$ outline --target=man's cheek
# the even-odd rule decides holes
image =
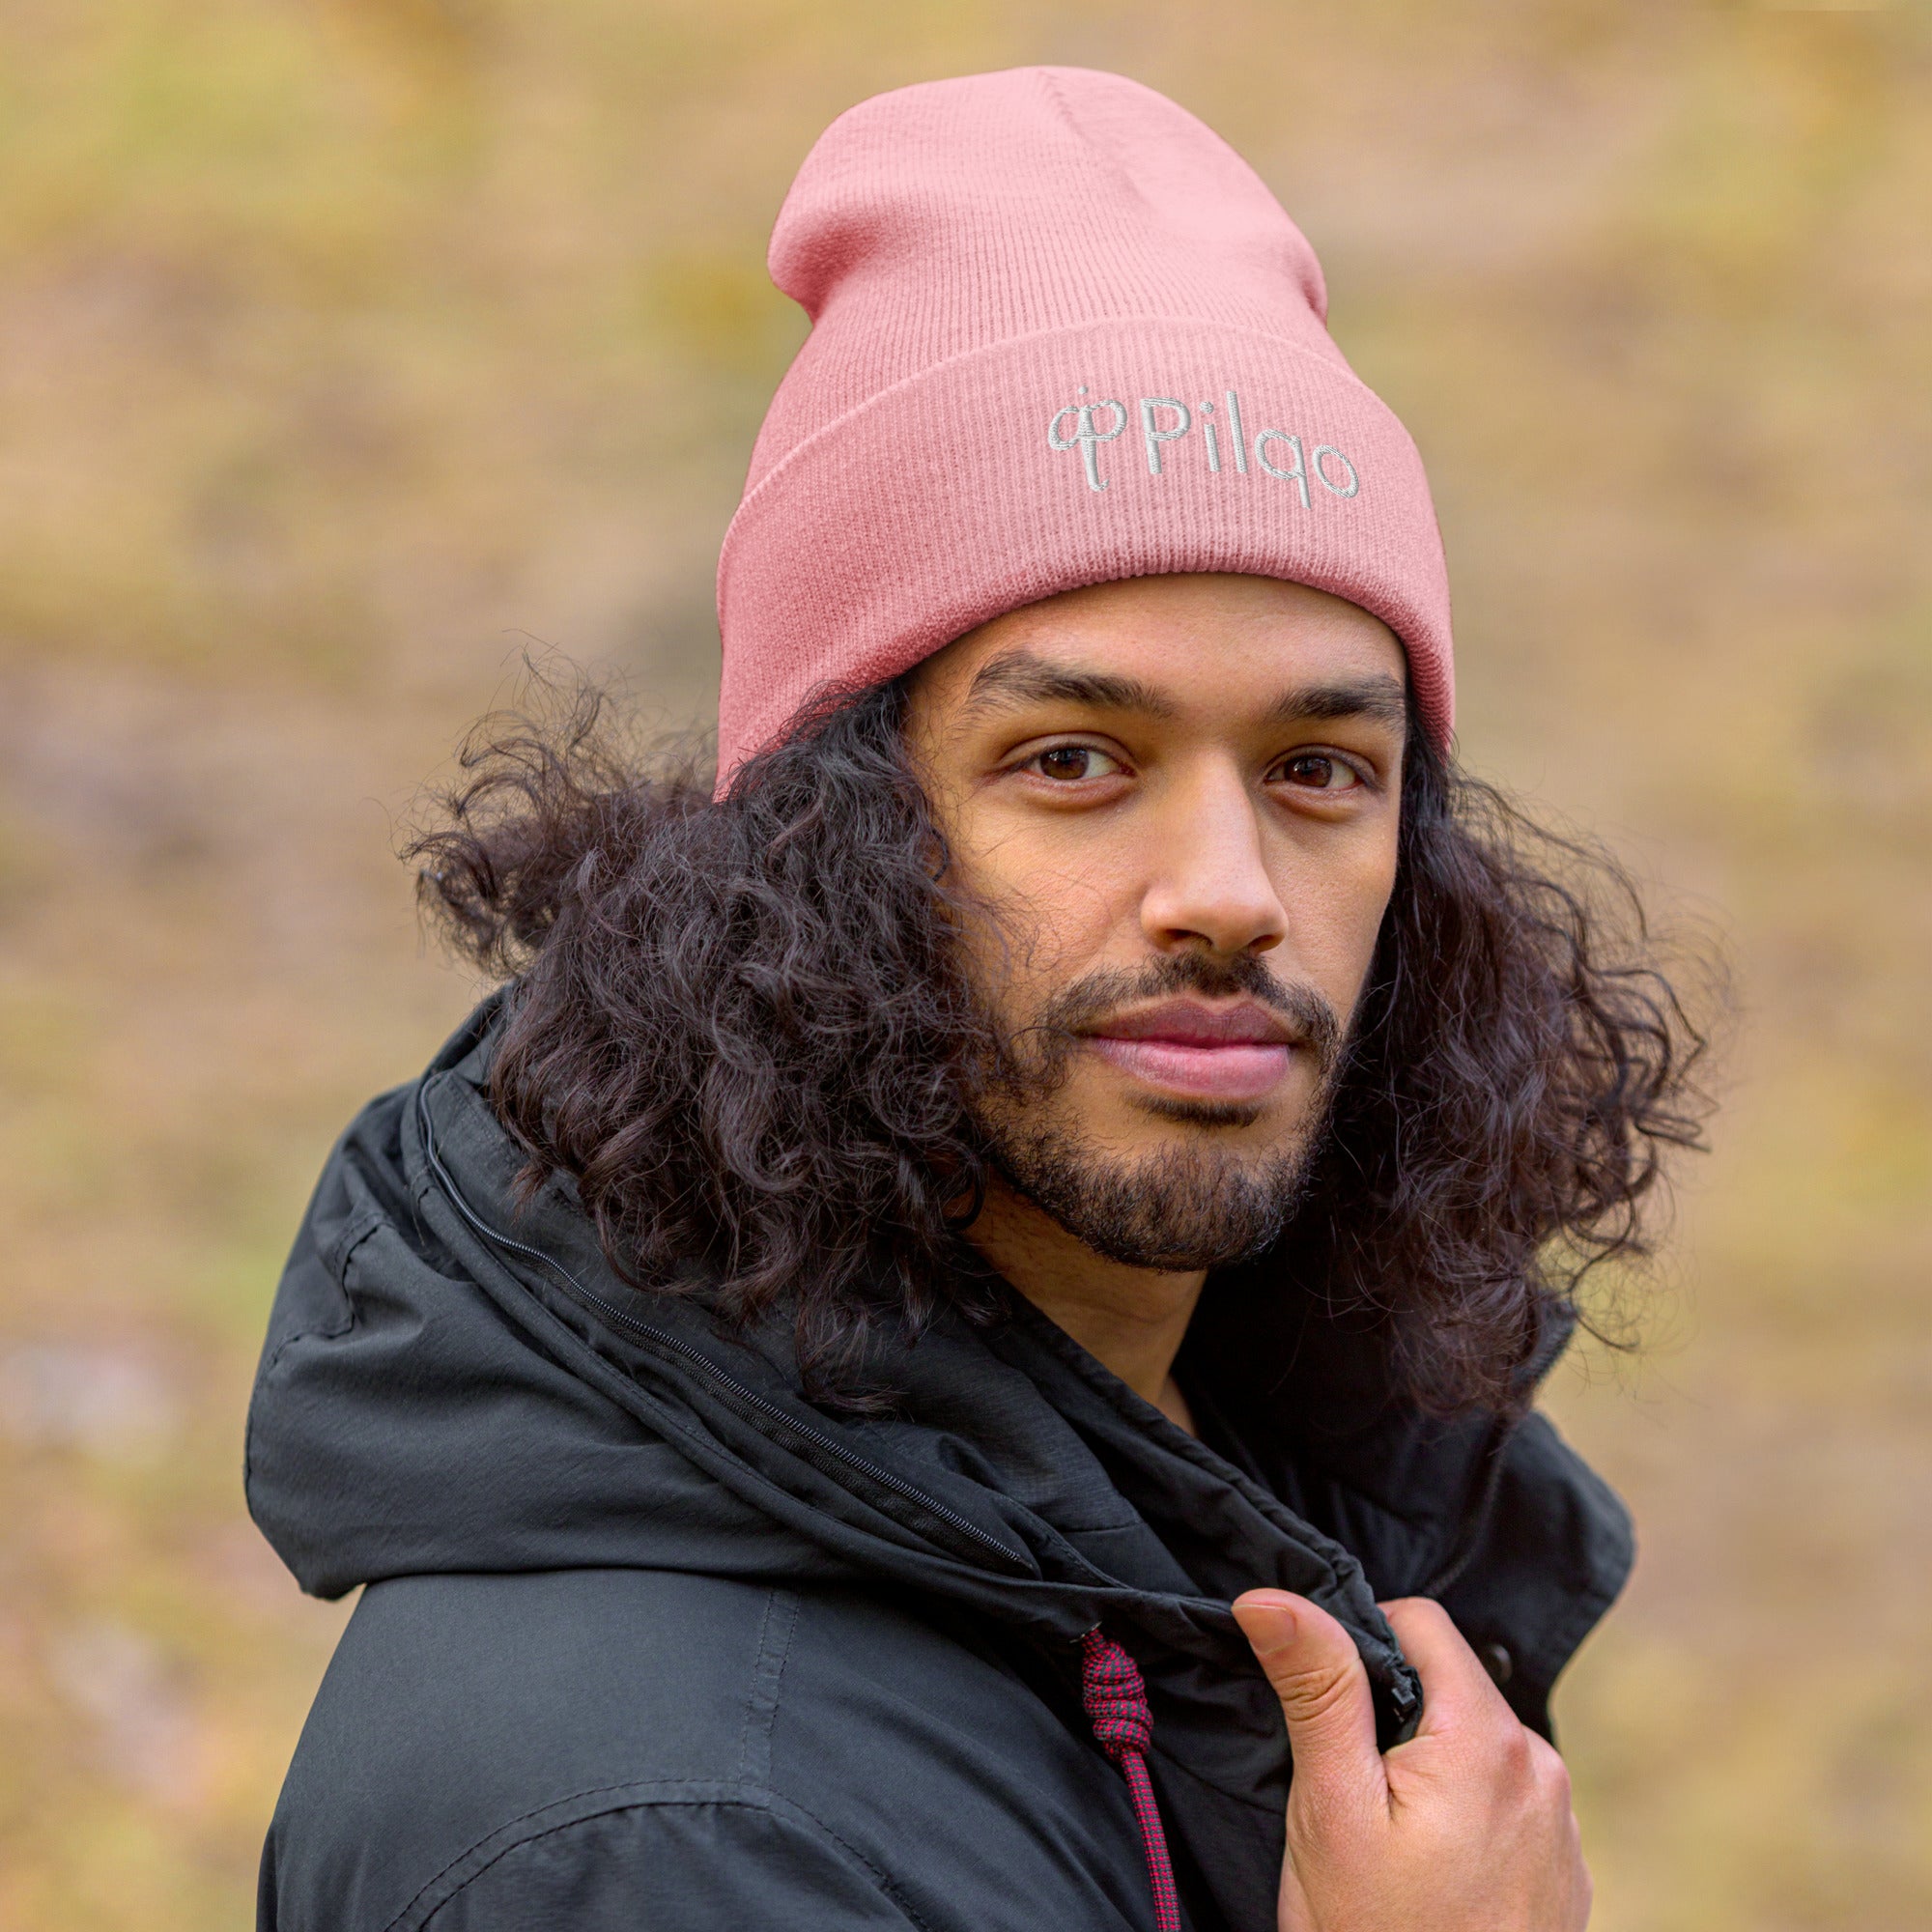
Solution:
[[[1031,895],[1025,901],[1012,900],[998,909],[995,956],[988,962],[989,975],[1000,980],[996,1000],[1018,1023],[1041,1010],[1057,993],[1109,961],[1110,952],[1122,952],[1121,964],[1139,965],[1141,955],[1134,950],[1110,947],[1108,923],[1093,916],[1094,908],[1075,899],[1053,909]]]
[[[1316,956],[1308,961],[1313,979],[1346,1025],[1352,1021],[1371,974],[1393,882],[1379,867],[1365,879],[1351,882],[1327,901]]]

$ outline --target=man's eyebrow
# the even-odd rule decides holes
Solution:
[[[1163,718],[1174,716],[1174,703],[1139,679],[1084,668],[1052,664],[1017,647],[991,658],[974,676],[964,707],[968,715],[1023,703],[1061,700]]]
[[[1110,672],[1048,662],[1020,647],[997,654],[979,669],[970,685],[964,709],[971,715],[1027,703],[1060,700],[1167,719],[1175,715],[1175,703],[1142,680]],[[1326,681],[1285,690],[1268,707],[1264,718],[1271,724],[1367,718],[1403,727],[1408,717],[1407,696],[1401,680],[1385,673],[1355,679]]]
[[[1292,689],[1280,695],[1267,711],[1268,723],[1279,724],[1366,718],[1405,727],[1408,717],[1407,696],[1402,681],[1392,675],[1380,674],[1359,679],[1319,683]]]

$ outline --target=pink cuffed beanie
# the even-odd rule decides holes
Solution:
[[[1346,597],[1386,622],[1403,641],[1425,725],[1446,745],[1453,702],[1449,601],[1440,541],[1420,456],[1395,415],[1356,378],[1325,330],[1325,287],[1313,249],[1251,169],[1205,125],[1157,93],[1123,77],[1081,69],[1032,68],[914,86],[870,99],[838,118],[810,151],[781,211],[768,256],[774,281],[806,309],[813,327],[774,397],[720,561],[720,781],[776,740],[815,693],[856,690],[898,674],[991,616],[1080,585],[1163,572],[1234,572],[1288,579]]]

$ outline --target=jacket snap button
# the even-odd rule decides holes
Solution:
[[[1513,1657],[1508,1647],[1499,1642],[1489,1642],[1478,1647],[1477,1654],[1492,1680],[1499,1687],[1507,1685],[1513,1674]]]

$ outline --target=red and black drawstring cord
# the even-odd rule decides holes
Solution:
[[[1082,1636],[1082,1689],[1084,1707],[1097,1744],[1119,1764],[1127,1783],[1140,1831],[1152,1892],[1156,1932],[1180,1932],[1179,1905],[1166,1840],[1146,1762],[1153,1726],[1142,1674],[1130,1655],[1096,1627]]]

